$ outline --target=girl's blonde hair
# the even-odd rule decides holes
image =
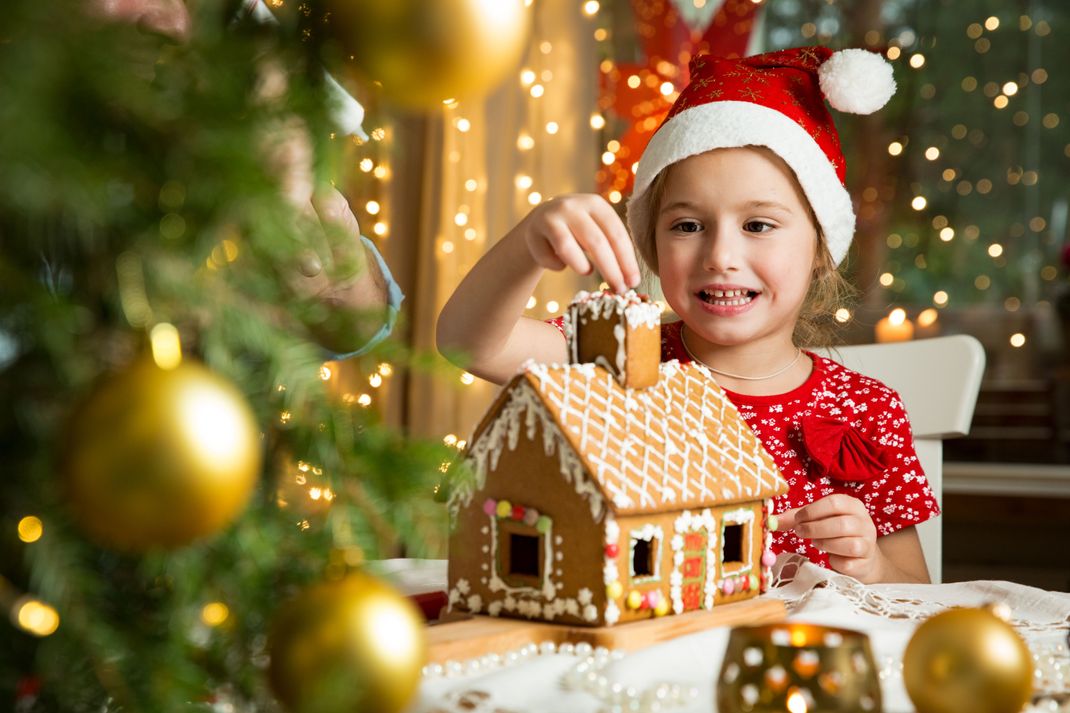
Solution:
[[[817,247],[813,264],[811,281],[793,332],[793,342],[798,347],[823,347],[838,344],[842,339],[841,330],[835,322],[835,312],[842,308],[849,308],[856,298],[857,291],[845,278],[841,269],[835,264],[822,231],[810,204],[806,201],[811,221],[817,232]],[[656,276],[658,272],[656,241],[656,230],[657,218],[671,164],[657,175],[648,190],[649,219],[645,234],[632,236],[638,251],[648,269]],[[792,178],[798,187],[798,181],[792,170]]]

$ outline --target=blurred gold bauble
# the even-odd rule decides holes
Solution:
[[[326,0],[330,36],[338,43],[341,57],[350,62],[362,77],[381,83],[385,95],[400,105],[415,109],[438,109],[446,99],[478,98],[491,90],[516,69],[526,47],[531,23],[531,11],[526,0]]]
[[[907,690],[919,713],[1018,713],[1029,699],[1032,691],[1033,664],[1030,652],[1014,628],[987,608],[962,608],[949,610],[935,615],[920,625],[912,637],[904,653],[903,674]]]
[[[416,691],[427,654],[424,620],[415,604],[381,580],[356,571],[339,580],[314,585],[283,605],[272,627],[269,642],[271,686],[278,697],[292,713],[395,713],[403,709]]]
[[[76,519],[93,539],[105,546],[132,552],[178,547],[221,530],[241,513],[257,481],[262,460],[258,424],[240,392],[230,383],[201,365],[186,361],[172,369],[161,369],[148,358],[99,385],[72,415],[67,434],[64,474],[67,496]]]

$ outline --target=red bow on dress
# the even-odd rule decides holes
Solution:
[[[811,415],[801,417],[800,423],[803,442],[813,462],[816,474],[847,482],[865,482],[883,475],[885,468],[876,444],[848,423],[827,416]]]

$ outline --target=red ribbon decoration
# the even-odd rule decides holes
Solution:
[[[803,442],[813,463],[816,474],[845,482],[864,482],[883,476],[885,466],[882,461],[880,451],[874,442],[848,423],[826,416],[811,415],[802,417],[800,421]]]
[[[597,174],[600,192],[607,197],[613,190],[627,195],[633,184],[632,165],[638,161],[649,140],[668,112],[676,96],[689,82],[688,63],[693,56],[703,53],[729,58],[741,57],[745,54],[760,4],[750,0],[725,0],[703,33],[689,27],[671,0],[632,0],[639,43],[646,59],[646,63],[622,63],[606,67],[600,76],[601,93],[599,105],[603,112],[611,111],[628,122],[628,127],[620,138],[613,163],[600,169]],[[660,89],[666,83],[672,84],[673,90],[667,97]]]

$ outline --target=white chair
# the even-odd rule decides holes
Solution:
[[[899,393],[910,418],[918,457],[942,509],[942,440],[968,435],[985,365],[985,353],[979,341],[967,334],[913,341],[834,347],[815,351],[861,373],[879,379]],[[918,526],[919,535],[933,583],[940,583],[942,576],[942,521],[938,516]]]

